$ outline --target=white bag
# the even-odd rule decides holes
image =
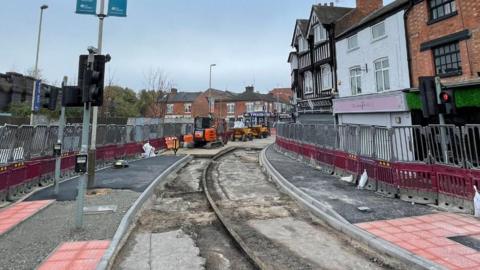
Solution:
[[[361,176],[358,186],[359,189],[363,189],[365,186],[368,180],[368,175],[366,170],[365,169]]]
[[[474,216],[476,217],[480,217],[480,195],[478,191],[476,186],[474,185],[473,187],[475,191],[474,202]]]

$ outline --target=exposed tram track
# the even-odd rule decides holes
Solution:
[[[228,148],[210,158],[196,158],[158,187],[149,201],[144,207],[132,232],[113,265],[113,269],[302,269],[391,269],[389,261],[380,258],[363,246],[344,238],[336,231],[327,226],[321,224],[287,195],[281,192],[262,170],[258,161],[260,149],[248,148]]]
[[[212,162],[203,170],[202,184],[205,194],[213,210],[228,232],[258,269],[391,269],[390,264],[399,266],[383,258],[379,258],[367,248],[344,237],[329,227],[321,224],[289,197],[279,191],[276,187],[261,170],[258,160],[259,149],[232,149],[214,157]]]

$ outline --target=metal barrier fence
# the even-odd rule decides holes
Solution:
[[[23,161],[28,161],[34,159],[51,156],[53,151],[53,146],[56,142],[58,138],[58,126],[21,126],[5,125],[0,127],[0,165]],[[148,140],[153,140],[161,138],[165,136],[180,136],[193,129],[192,124],[156,124],[154,125],[139,125],[135,126],[129,125],[99,125],[97,131],[97,148],[104,146],[115,145],[123,145],[129,143],[141,143]],[[79,151],[81,142],[82,127],[78,125],[67,125],[64,130],[62,150],[65,153],[73,153]]]
[[[365,170],[368,174],[368,184],[366,188],[382,193],[387,196],[394,197],[398,196],[404,200],[421,203],[435,203],[447,208],[453,208],[457,211],[469,212],[473,211],[474,185],[480,188],[480,125],[467,125],[460,128],[452,125],[409,126],[388,128],[384,127],[352,125],[330,126],[319,126],[292,124],[278,124],[277,129],[277,146],[308,159],[321,167],[324,171],[341,175],[351,175],[357,178]]]
[[[475,168],[480,169],[480,125],[467,125],[461,128],[451,125],[409,126],[388,128],[384,127],[353,125],[342,125],[336,126],[328,125],[277,124],[278,136],[329,149],[333,149],[355,155],[387,161],[391,161],[446,165],[464,168]]]

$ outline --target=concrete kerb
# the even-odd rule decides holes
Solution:
[[[154,192],[155,188],[162,182],[172,173],[176,172],[193,159],[193,156],[187,155],[173,164],[158,176],[147,188],[134,203],[129,209],[122,219],[106,252],[97,266],[96,270],[105,270],[111,268],[114,260],[121,248],[124,244],[128,237],[134,224],[138,218],[138,214],[144,204],[151,196]]]
[[[276,183],[288,194],[306,207],[316,216],[328,224],[332,228],[345,234],[355,240],[365,244],[376,251],[397,259],[401,262],[410,267],[416,269],[446,269],[446,268],[407,251],[369,233],[352,224],[343,218],[339,219],[337,217],[341,216],[337,212],[330,208],[322,207],[322,204],[294,186],[277,171],[268,160],[266,156],[266,151],[271,145],[260,152],[260,164]]]

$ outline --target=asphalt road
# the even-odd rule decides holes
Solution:
[[[397,199],[387,198],[379,195],[371,191],[355,189],[356,187],[348,183],[339,180],[339,178],[314,169],[306,164],[288,157],[275,151],[272,147],[268,147],[266,154],[268,159],[278,172],[284,176],[290,182],[319,201],[326,204],[350,222],[355,223],[422,215],[433,213],[435,211],[428,206],[410,203]],[[362,206],[366,206],[372,210],[369,212],[363,212],[357,209]]]
[[[168,167],[183,157],[183,155],[171,156],[164,155],[152,158],[139,160],[140,161],[130,162],[128,168],[120,169],[109,168],[96,173],[96,183],[95,188],[103,188],[135,191],[140,193],[144,191],[152,181],[156,178]],[[52,186],[35,193],[26,199],[27,201],[51,199],[55,199],[58,201],[71,201],[75,200],[79,178],[77,176],[76,178],[60,183],[60,191],[58,197],[54,195],[54,187]]]

